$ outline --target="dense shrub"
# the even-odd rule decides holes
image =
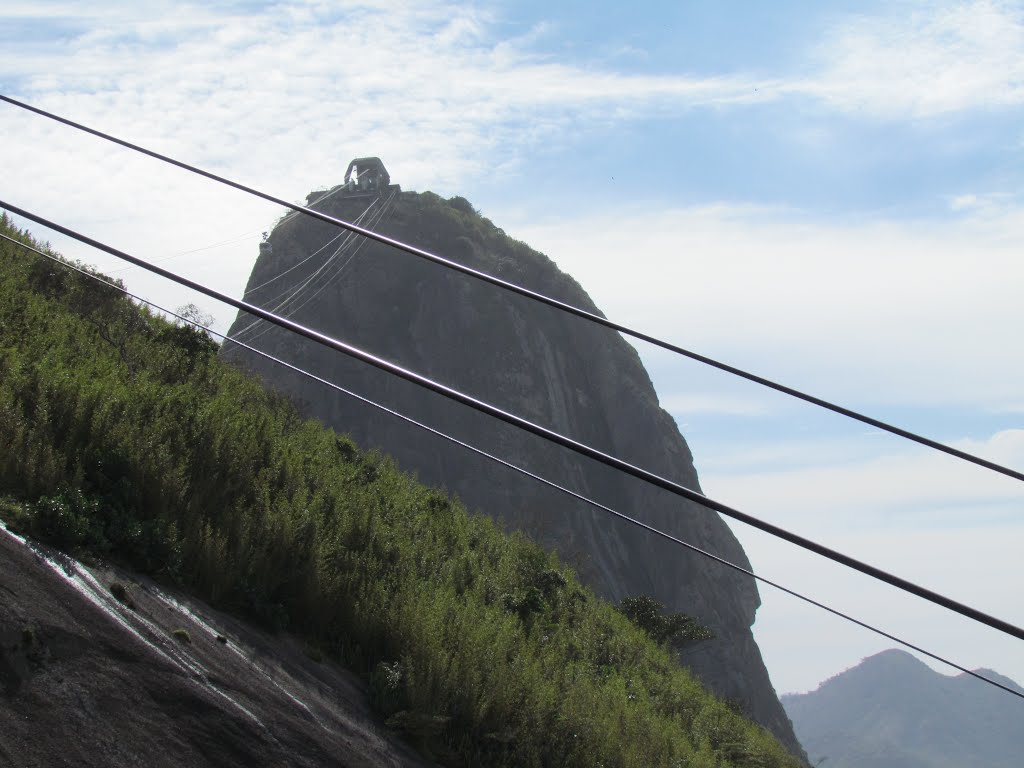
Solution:
[[[0,494],[0,514],[20,529],[74,551],[109,557],[188,588],[206,600],[273,627],[285,627],[369,676],[374,703],[391,724],[432,755],[456,755],[463,764],[497,766],[783,766],[796,764],[767,734],[709,695],[655,641],[673,640],[678,626],[656,622],[641,631],[612,606],[595,598],[563,564],[521,536],[503,535],[486,517],[469,515],[460,504],[398,472],[387,458],[360,451],[349,439],[301,418],[291,403],[217,360],[206,335],[168,323],[106,289],[91,294],[88,286],[7,242],[0,245]],[[23,238],[3,219],[1,231]]]
[[[676,646],[684,645],[704,640],[712,639],[713,635],[708,629],[697,623],[695,619],[683,613],[665,614],[663,605],[649,596],[637,596],[624,599],[619,607],[620,611],[636,625],[643,630],[657,643],[666,643]]]

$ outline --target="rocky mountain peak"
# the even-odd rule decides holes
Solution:
[[[699,491],[691,454],[672,417],[659,406],[656,393],[635,349],[616,333],[304,216],[288,216],[275,227],[250,276],[246,299]],[[798,754],[803,754],[770,682],[750,629],[760,600],[754,581],[668,543],[350,399],[334,394],[227,344],[223,354],[305,404],[310,414],[368,447],[376,447],[428,483],[448,488],[467,504],[557,550],[600,595],[617,602],[628,596],[651,595],[670,611],[688,613],[713,631],[716,639],[685,649],[682,659],[711,689],[735,702]],[[750,565],[738,541],[716,513],[648,486],[383,373],[240,315],[229,334],[304,368],[745,567]],[[394,185],[362,189],[350,183],[309,196],[318,209],[594,312],[599,311],[580,285],[548,258],[506,235],[461,198],[402,192]]]

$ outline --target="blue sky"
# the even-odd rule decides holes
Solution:
[[[507,232],[543,251],[579,280],[609,316],[696,350],[1013,465],[1024,468],[1024,356],[1019,355],[1024,264],[1024,6],[1018,2],[853,2],[505,3],[389,2],[185,4],[8,1],[0,12],[0,90],[293,200],[340,182],[351,157],[379,154],[403,188],[465,196]],[[1024,542],[1022,485],[952,461],[639,345],[660,395],[688,438],[707,493],[1023,625],[1019,552]],[[282,211],[3,105],[0,109],[2,197],[239,296],[265,231]],[[973,667],[987,666],[1024,681],[1020,644],[923,606],[736,527],[757,570]],[[888,644],[764,590],[755,631],[779,692],[805,690]],[[113,270],[135,290],[173,307],[197,298],[56,237],[48,238],[65,253]],[[225,329],[233,313],[199,299]]]

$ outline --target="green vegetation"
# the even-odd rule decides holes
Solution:
[[[389,220],[396,231],[417,232],[421,247],[451,257],[471,267],[483,269],[505,279],[529,286],[544,278],[535,252],[525,243],[511,238],[488,218],[482,216],[467,199],[457,196],[445,199],[432,192],[415,193],[403,191],[400,204],[390,211]],[[572,295],[572,302],[587,309],[596,309],[579,288],[577,294]],[[295,221],[286,231],[302,232],[299,222]]]
[[[205,600],[262,624],[295,632],[317,649],[368,675],[375,706],[424,750],[447,764],[501,766],[797,766],[772,738],[712,697],[654,640],[612,606],[595,598],[563,564],[521,536],[503,535],[487,517],[469,515],[458,503],[398,472],[387,458],[359,450],[350,440],[303,418],[289,402],[217,360],[215,344],[202,333],[164,321],[110,290],[8,243],[0,243],[0,495],[0,512],[11,526],[76,553],[111,559],[187,588]],[[3,220],[1,230],[30,242]]]
[[[448,205],[463,213],[475,216],[479,215],[479,211],[464,197],[460,196],[454,196],[447,200]]]
[[[659,602],[648,596],[639,596],[624,599],[619,610],[636,625],[645,631],[656,642],[677,646],[712,639],[713,635],[708,629],[700,625],[691,617],[681,613],[665,614],[663,606]]]
[[[189,632],[183,628],[176,628],[171,633],[174,638],[183,644],[191,644],[191,638]]]

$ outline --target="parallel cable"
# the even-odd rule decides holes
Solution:
[[[297,286],[293,285],[286,288],[273,297],[262,300],[262,305],[268,307],[270,311],[277,312],[283,307],[311,281],[317,277],[346,247],[351,239],[355,237],[352,233],[341,232],[327,244],[315,253],[319,252],[339,239],[344,238],[341,243],[313,273]],[[261,324],[262,320],[256,319],[235,333],[240,337]],[[242,295],[247,296],[250,292]]]
[[[349,245],[358,236],[350,232],[341,231],[338,235],[298,264],[303,264],[341,238],[341,243],[313,273],[302,279],[299,284],[287,287],[272,298],[262,300],[262,305],[274,313],[278,312],[300,293],[328,267]],[[236,332],[236,336],[242,336],[261,324],[263,320],[256,319]],[[244,299],[253,291],[248,291],[242,295]],[[268,283],[264,283],[262,287]]]
[[[343,185],[338,185],[310,203],[308,207],[312,208],[327,199],[345,190],[347,186]],[[298,211],[293,211],[286,215],[280,220],[279,225],[283,224],[299,215]]]
[[[184,256],[233,244],[249,239],[258,234],[258,230],[226,240],[180,252],[154,260],[155,263],[161,263]],[[112,275],[134,269],[133,265],[109,271]]]
[[[292,316],[320,294],[337,280],[349,265],[365,244],[365,239],[357,243],[354,249],[345,262],[341,265],[321,283],[313,293],[306,298],[301,303],[290,310],[287,316]],[[380,210],[375,222],[370,223],[370,226],[377,226],[390,209],[394,197],[394,193],[384,204]]]
[[[121,292],[125,295],[220,339],[225,343],[233,344],[261,357],[348,396],[462,448],[637,527],[818,608],[977,679],[1024,699],[1024,693],[898,637],[886,631],[785,586],[612,508],[430,426],[250,345],[236,340],[172,311],[68,262],[0,233],[0,237]]]
[[[331,273],[327,274],[322,282],[316,286],[312,294],[304,299],[301,304],[288,311],[287,316],[291,316],[319,294],[339,277],[366,243],[366,239],[362,239],[354,243],[354,248],[345,261]],[[367,220],[367,228],[377,227],[389,211],[395,196],[393,192]],[[298,298],[300,293],[311,287],[313,276],[302,283],[296,291],[288,298],[286,303],[291,302]],[[344,249],[353,244],[347,238],[340,250],[324,263],[323,269],[329,267],[336,257],[343,255]],[[322,271],[318,270],[314,277]]]
[[[691,359],[698,362],[922,445],[1015,479],[1024,481],[1024,473],[869,416],[703,355],[610,320],[597,313],[586,310],[427,251],[303,206],[295,204],[256,189],[39,108],[0,94],[0,100],[15,106],[127,148],[294,211],[342,228],[415,256],[451,269],[618,332]]]
[[[342,237],[345,233],[343,232],[330,240],[307,257],[301,260],[294,265],[262,283],[246,290],[242,297],[247,296],[283,277],[304,264]],[[366,214],[379,200],[375,198],[366,209],[354,220],[358,223]],[[293,216],[298,214],[292,214]]]
[[[298,305],[286,311],[282,311],[288,304],[294,302],[303,292],[308,290],[315,279],[349,248],[358,236],[352,233],[344,233],[345,237],[342,243],[325,262],[297,286],[290,287],[269,301],[269,304],[289,294],[269,310],[275,313],[280,313],[285,317],[291,317],[336,280],[362,248],[367,240],[359,239],[354,248],[342,265],[327,276],[318,286],[314,286],[315,290]],[[367,223],[371,227],[376,226],[388,210],[394,194],[370,216]],[[239,337],[251,331],[264,321],[257,319],[238,331],[234,336]],[[249,338],[250,343],[263,335],[271,326],[267,326]]]
[[[0,207],[177,283],[300,335],[330,349],[337,351],[527,432],[631,476],[812,552],[1023,641],[1024,629],[948,597],[725,504],[684,486],[516,415],[344,342],[150,263],[18,207],[0,200]]]

